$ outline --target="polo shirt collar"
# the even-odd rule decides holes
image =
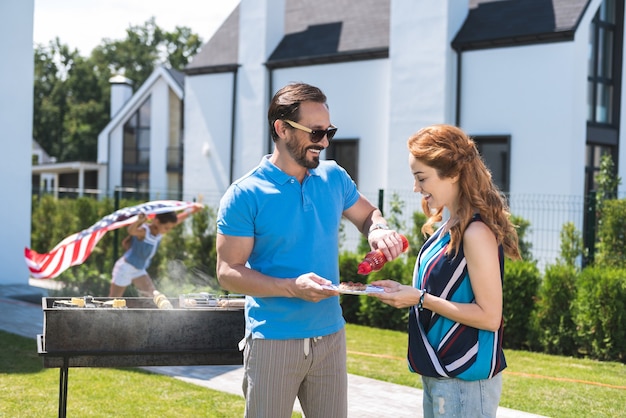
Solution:
[[[261,161],[260,165],[264,172],[277,184],[283,185],[291,181],[294,177],[286,173],[272,163],[269,159],[272,154],[268,154],[263,157]],[[308,169],[308,176],[319,176],[318,169]]]

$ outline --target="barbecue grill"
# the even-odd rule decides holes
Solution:
[[[66,417],[68,373],[69,367],[124,367],[198,365],[238,365],[243,363],[243,356],[237,345],[244,335],[243,297],[239,296],[219,296],[204,293],[183,295],[176,299],[168,299],[173,309],[159,309],[152,298],[127,298],[121,299],[85,297],[81,298],[42,298],[43,319],[43,334],[37,336],[38,351],[46,368],[60,368],[59,405],[59,417]]]

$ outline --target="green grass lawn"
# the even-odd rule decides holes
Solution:
[[[611,362],[602,362],[511,350],[505,350],[508,366],[503,375],[503,391],[500,406],[546,416],[567,418],[576,417],[614,417],[626,415],[626,364]],[[421,377],[409,372],[406,361],[407,341],[407,333],[377,329],[348,324],[347,328],[348,372],[403,385],[421,388]]]
[[[626,403],[626,364],[595,361],[508,350],[506,354],[509,367],[504,372],[504,387],[500,406],[553,417],[610,417],[623,416]],[[70,368],[67,415],[71,417],[138,417],[145,416],[174,417],[243,417],[244,402],[242,397],[218,392],[169,377],[133,369]],[[0,331],[0,417],[53,417],[58,415],[59,369],[44,369],[33,340]],[[407,339],[406,333],[351,325],[347,325],[348,351],[348,372],[355,374],[408,386],[421,388],[420,376],[408,372],[405,360]]]

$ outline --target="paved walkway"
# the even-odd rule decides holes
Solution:
[[[349,374],[348,378],[349,388],[349,418],[381,418],[386,417],[401,418],[408,417],[417,418],[422,417],[422,391],[417,389]],[[0,286],[0,329],[9,332],[29,338],[34,338],[43,332],[43,318],[41,297],[47,296],[47,290],[38,287],[23,285]],[[166,375],[211,389],[234,394],[241,396],[242,366],[177,366],[175,367],[143,367],[147,370]],[[531,418],[540,416],[500,407],[497,414],[498,418]],[[300,406],[297,402],[293,409],[301,412]]]

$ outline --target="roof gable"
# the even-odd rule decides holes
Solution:
[[[313,1],[285,0],[285,35],[267,61],[268,67],[307,65],[314,63],[345,61],[361,59],[387,57],[389,44],[390,0],[319,0]],[[239,4],[231,14],[185,69],[186,74],[191,74],[231,71],[238,66]]]
[[[277,68],[388,57],[390,37],[390,0],[285,0],[285,35],[266,62],[268,68]],[[469,0],[469,14],[452,43],[453,49],[466,50],[572,40],[576,29],[591,0]],[[232,71],[238,67],[239,19],[239,4],[185,69],[185,73],[192,74]]]
[[[286,6],[285,35],[267,62],[268,67],[282,67],[373,58],[384,58],[388,56],[390,24],[390,0],[361,0],[357,2],[349,0],[307,2],[288,0]]]
[[[237,67],[239,36],[239,13],[240,5],[238,4],[221,26],[220,26],[211,39],[205,43],[184,70],[189,75],[200,73],[229,71]]]
[[[453,47],[458,50],[466,50],[541,43],[572,40],[576,29],[588,5],[590,0],[470,0],[470,9],[466,20],[452,43]]]
[[[120,109],[114,116],[100,133],[99,136],[107,136],[113,128],[126,121],[147,98],[150,94],[155,83],[162,78],[169,86],[179,99],[183,100],[184,92],[184,75],[178,71],[159,66],[152,73],[148,78],[141,86]]]

